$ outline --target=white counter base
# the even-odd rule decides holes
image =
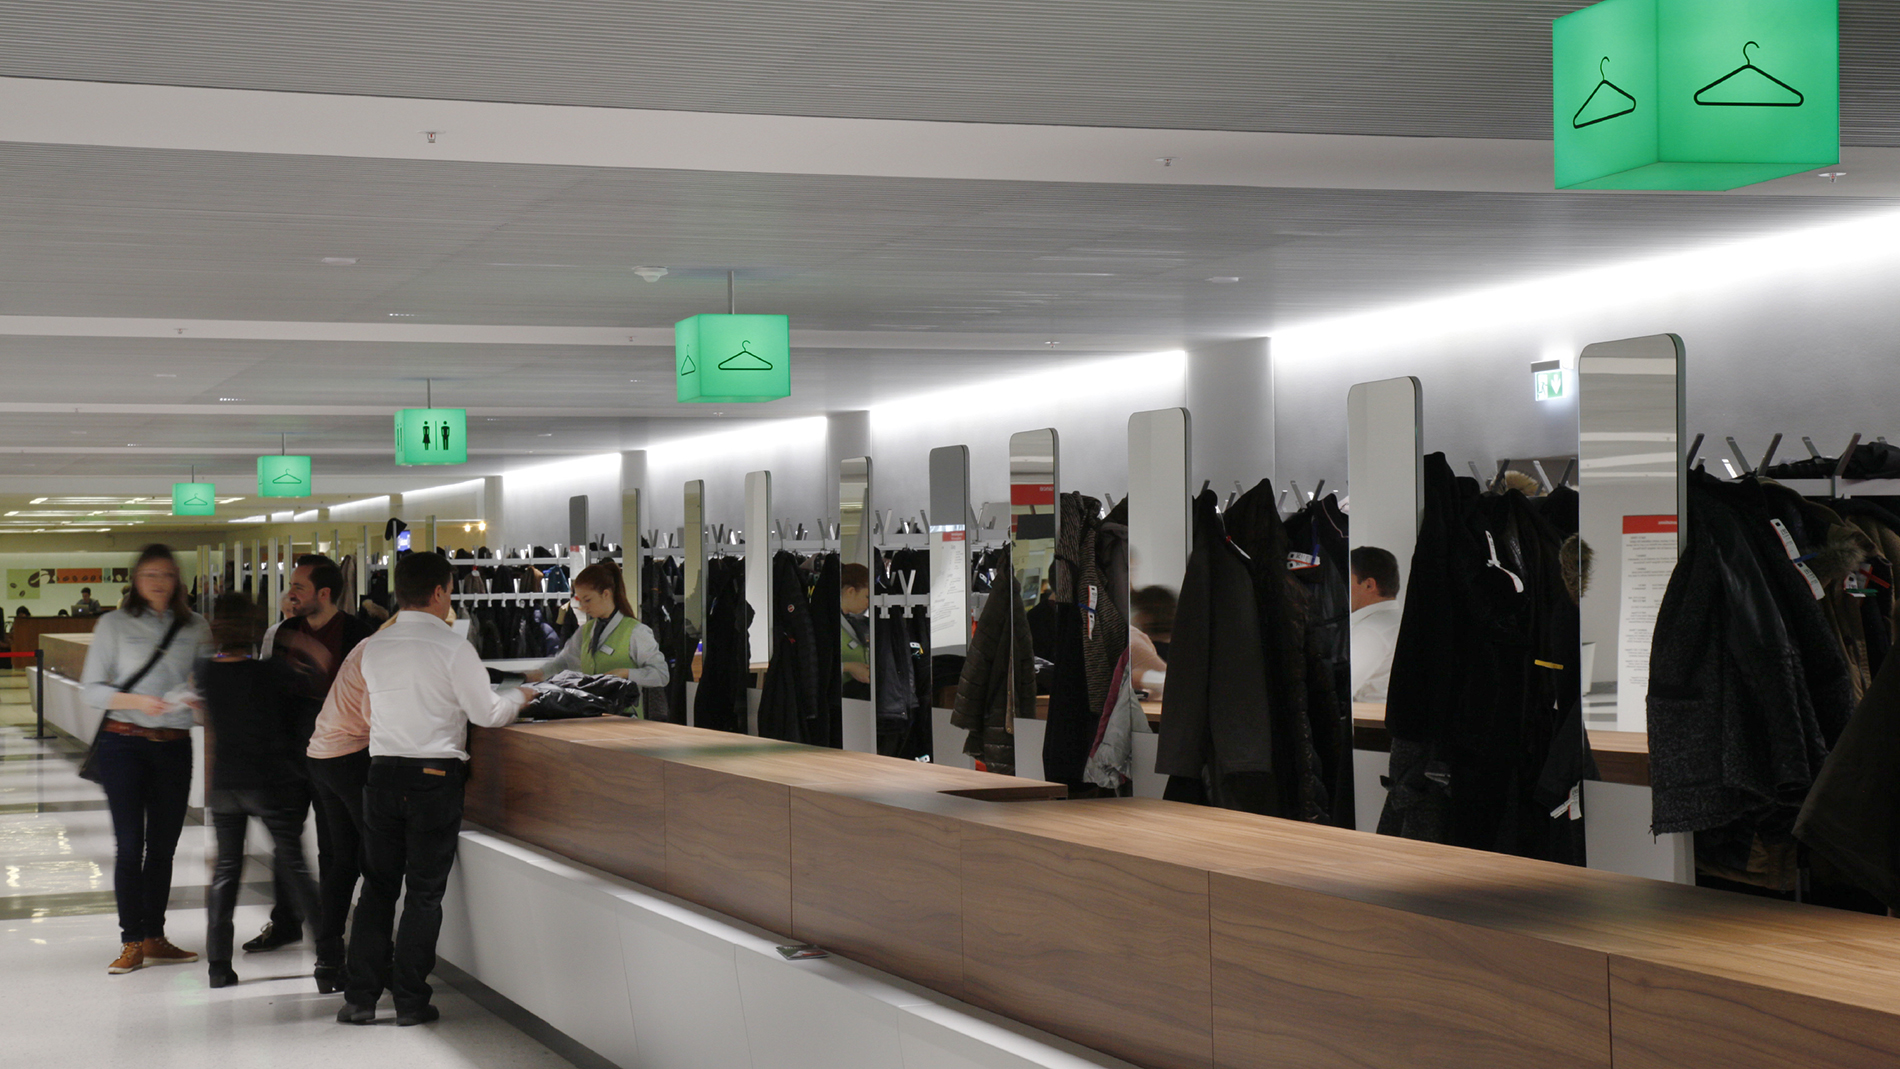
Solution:
[[[624,1069],[1024,1069],[1134,1069],[1122,1062],[841,958],[789,962],[774,949],[788,941],[748,925],[488,832],[465,829],[447,893],[439,956],[589,1049]]]

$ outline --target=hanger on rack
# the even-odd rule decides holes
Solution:
[[[1573,116],[1573,129],[1580,129],[1635,112],[1637,105],[1636,98],[1607,79],[1606,69],[1609,57],[1603,56],[1599,66],[1600,80]],[[1620,109],[1608,112],[1584,121],[1583,116],[1604,89],[1610,90],[1628,103]],[[1606,100],[1606,106],[1616,107],[1615,100]]]
[[[1749,56],[1749,49],[1762,47],[1756,42],[1748,41],[1742,48],[1744,64],[1698,90],[1693,97],[1695,103],[1700,106],[1751,107],[1801,107],[1805,100],[1805,96],[1793,87],[1769,74],[1754,64]],[[1758,77],[1753,80],[1756,92],[1767,88],[1759,80],[1765,80],[1793,95],[1793,99],[1770,100],[1756,99],[1730,100],[1704,100],[1704,95],[1724,84],[1750,72]]]

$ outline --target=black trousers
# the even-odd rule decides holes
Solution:
[[[259,818],[272,838],[275,880],[303,916],[321,917],[316,884],[310,873],[302,844],[304,813],[308,805],[308,790],[300,784],[270,788],[212,790],[206,798],[216,836],[217,854],[207,898],[207,961],[229,963],[233,952],[233,919],[245,858],[245,842],[249,817]]]
[[[302,932],[306,918],[296,904],[296,897],[285,883],[281,874],[273,872],[274,900],[270,921],[274,931],[283,934]],[[301,828],[311,809],[312,798],[307,784],[300,784],[293,787],[286,785],[285,791],[297,791],[296,799],[291,803],[296,809],[295,818]],[[318,829],[318,854],[320,859],[326,851],[325,835],[320,823]]]
[[[319,849],[318,863],[322,921],[313,934],[319,964],[340,966],[344,963],[346,926],[362,868],[363,828],[363,797],[371,764],[367,749],[335,758],[307,759],[317,819]]]
[[[176,846],[184,822],[192,778],[193,754],[191,741],[156,742],[140,737],[106,733],[99,736],[96,766],[105,789],[116,840],[114,888],[123,943],[163,936]]]
[[[364,795],[363,889],[352,919],[347,951],[346,1000],[355,1006],[374,1007],[386,989],[392,994],[398,1014],[428,1005],[433,990],[425,980],[435,965],[435,949],[442,918],[441,904],[457,846],[463,809],[464,764],[450,760],[424,765],[372,762]],[[395,925],[395,906],[400,895],[404,906],[399,930]]]

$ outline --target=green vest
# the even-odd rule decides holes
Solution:
[[[635,667],[632,657],[633,638],[637,624],[632,618],[622,616],[619,622],[600,644],[598,652],[593,649],[593,631],[603,622],[591,618],[583,625],[580,644],[580,669],[584,674],[598,675]]]

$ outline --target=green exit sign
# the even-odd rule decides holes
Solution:
[[[213,483],[185,482],[173,484],[172,516],[210,516],[215,514],[215,487]]]
[[[257,468],[258,495],[264,497],[301,497],[311,495],[311,458],[307,456],[266,455],[258,457]]]
[[[1839,163],[1839,37],[1837,0],[1604,0],[1553,22],[1553,76],[1555,183],[1558,188],[1682,190],[1727,190]]]
[[[701,314],[676,323],[676,369],[677,399],[682,402],[744,403],[769,401],[790,396],[790,361],[789,316],[778,315]]]
[[[1555,361],[1541,364],[1533,365],[1534,400],[1540,402],[1558,400],[1567,396],[1568,379],[1565,371]]]
[[[420,408],[399,410],[394,417],[395,460],[399,466],[464,464],[468,458],[466,410],[460,409]]]

